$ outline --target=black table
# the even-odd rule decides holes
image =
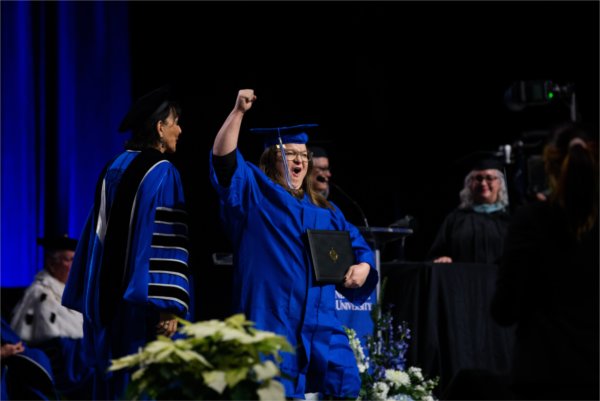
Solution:
[[[389,262],[381,264],[382,278],[384,284],[382,300],[384,307],[393,306],[392,312],[396,325],[405,320],[412,332],[406,357],[408,366],[420,366],[427,377],[439,376],[440,380],[436,393],[441,394],[455,374],[462,369],[480,369],[487,370],[499,375],[506,375],[510,366],[514,336],[514,329],[501,327],[492,320],[489,309],[494,290],[497,271],[497,265],[473,264],[436,264],[429,262]]]

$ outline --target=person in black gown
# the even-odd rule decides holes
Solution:
[[[478,160],[464,179],[464,188],[460,191],[460,205],[445,218],[429,251],[426,259],[432,260],[436,263],[482,263],[493,264],[497,263],[503,249],[503,244],[509,221],[507,187],[505,177],[502,171],[502,163],[493,159]]]

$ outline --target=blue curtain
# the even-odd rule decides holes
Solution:
[[[42,266],[42,250],[36,244],[36,237],[65,233],[77,239],[92,204],[97,175],[107,161],[123,148],[124,138],[117,133],[118,124],[131,102],[128,9],[127,2],[1,2],[1,32],[2,38],[1,61],[1,214],[0,283],[1,287],[17,287],[29,285],[34,275]]]

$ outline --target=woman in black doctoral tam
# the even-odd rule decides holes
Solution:
[[[428,259],[432,259],[436,263],[481,263],[496,264],[502,253],[504,240],[509,221],[508,209],[508,198],[505,177],[501,170],[501,164],[494,160],[482,160],[465,176],[464,187],[460,193],[461,202],[458,208],[449,214],[443,222],[428,254]]]

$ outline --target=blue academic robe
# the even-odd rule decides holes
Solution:
[[[234,308],[256,323],[257,328],[284,335],[296,350],[295,354],[285,353],[280,367],[287,397],[304,398],[305,393],[319,392],[337,397],[356,397],[360,388],[360,380],[355,358],[335,310],[335,285],[321,285],[313,283],[313,271],[304,238],[307,229],[346,230],[350,233],[356,263],[365,262],[372,266],[366,284],[357,289],[336,288],[348,299],[358,305],[364,302],[376,286],[378,278],[372,251],[356,227],[349,223],[337,207],[333,210],[313,205],[307,196],[300,200],[295,198],[281,186],[269,179],[257,166],[245,162],[240,152],[236,150],[237,166],[229,187],[220,186],[211,162],[211,180],[218,193],[221,204],[221,218],[234,247]]]
[[[50,361],[47,355],[41,350],[24,345],[24,351],[6,358],[2,361],[1,373],[0,394],[0,400],[58,400],[59,398],[56,392],[53,373]],[[13,331],[8,323],[2,317],[1,322],[0,336],[2,344],[16,344],[22,341],[20,337]]]
[[[189,319],[190,293],[187,240],[188,230],[184,205],[184,196],[179,174],[175,167],[166,160],[160,160],[149,168],[137,186],[130,214],[125,223],[129,228],[123,282],[123,293],[116,303],[115,313],[109,323],[101,321],[101,311],[100,292],[102,261],[105,254],[104,243],[108,225],[117,223],[110,216],[118,185],[127,169],[140,152],[126,150],[110,163],[99,185],[95,205],[81,234],[74,260],[62,299],[63,305],[81,312],[84,317],[84,352],[87,363],[96,368],[94,399],[122,399],[129,380],[129,373],[124,371],[106,372],[112,359],[134,353],[155,337],[156,327],[160,312],[168,312]]]

